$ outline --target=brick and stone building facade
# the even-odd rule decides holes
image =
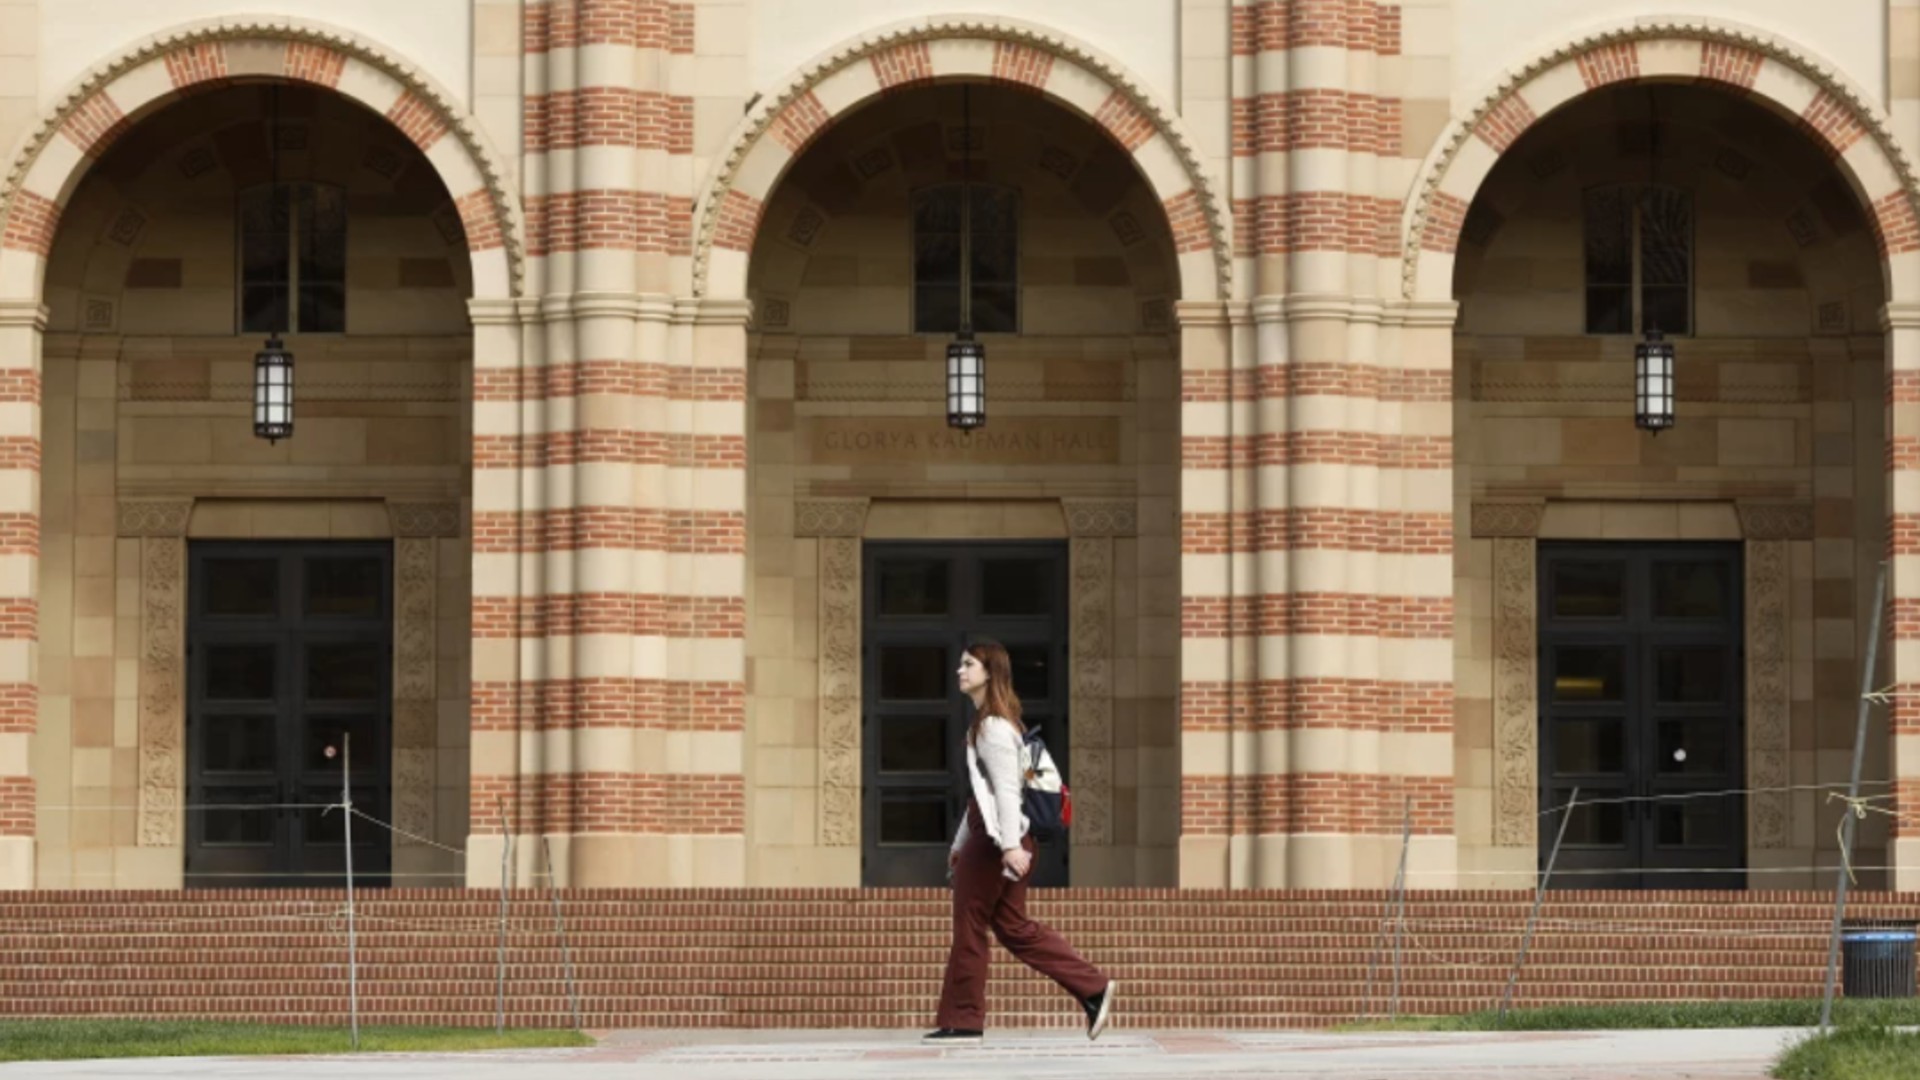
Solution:
[[[543,880],[593,887],[903,884],[949,822],[937,763],[952,760],[955,635],[1004,624],[1076,794],[1071,884],[1251,888],[1378,887],[1405,865],[1416,887],[1530,885],[1570,784],[1602,802],[1575,819],[1573,870],[1648,885],[1711,869],[1754,889],[1823,885],[1862,685],[1892,692],[1869,712],[1862,884],[1920,888],[1920,850],[1899,814],[1919,801],[1920,551],[1920,10],[1911,0],[1256,0],[893,3],[885,0],[262,0],[242,16],[115,0],[0,3],[0,887],[154,888],[327,878],[346,732],[373,874],[422,886]],[[988,423],[969,435],[947,427],[943,356],[964,279],[988,350]],[[1677,422],[1657,437],[1634,427],[1633,348],[1645,323],[1677,315]],[[252,356],[273,328],[296,354],[296,432],[271,444],[251,432]],[[1888,604],[1876,670],[1863,675],[1882,563]]]

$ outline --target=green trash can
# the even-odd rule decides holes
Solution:
[[[1882,928],[1843,929],[1841,940],[1843,993],[1846,998],[1910,998],[1915,996],[1916,972],[1916,929]]]

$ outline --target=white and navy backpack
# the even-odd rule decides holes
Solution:
[[[1029,822],[1030,832],[1039,842],[1053,842],[1064,838],[1071,825],[1072,811],[1070,792],[1045,743],[1039,736],[1039,726],[1026,731],[1021,748],[1023,810]]]

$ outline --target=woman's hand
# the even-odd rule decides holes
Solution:
[[[1014,873],[1016,879],[1023,879],[1026,875],[1031,866],[1032,854],[1023,848],[1014,848],[1003,853],[1003,865]]]

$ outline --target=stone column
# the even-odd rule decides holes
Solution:
[[[1880,682],[1893,684],[1889,729],[1892,741],[1890,771],[1894,796],[1887,808],[1895,814],[1912,814],[1920,805],[1920,304],[1892,303],[1883,312],[1888,368],[1887,438],[1888,528],[1888,624],[1882,646],[1892,654],[1882,659]],[[1889,888],[1900,891],[1920,890],[1920,826],[1895,816],[1889,848]]]
[[[42,337],[46,327],[46,309],[35,300],[0,300],[0,888],[32,888],[35,882],[36,788],[31,769],[31,745],[38,719],[38,679],[36,655],[38,577],[39,573]]]

